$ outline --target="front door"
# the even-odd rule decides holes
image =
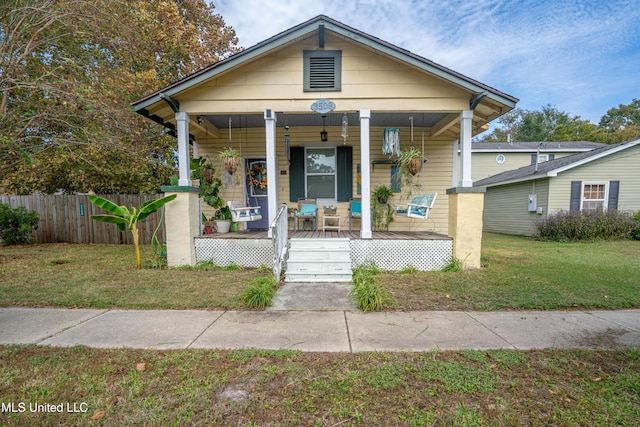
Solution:
[[[245,164],[246,172],[245,187],[249,206],[260,206],[261,210],[262,219],[255,221],[251,221],[247,222],[247,229],[268,229],[269,225],[268,212],[267,179],[267,167],[266,159],[262,158],[256,159],[246,159]]]

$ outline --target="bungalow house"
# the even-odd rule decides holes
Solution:
[[[483,225],[485,231],[522,235],[535,235],[535,221],[543,215],[552,214],[561,210],[572,210],[615,209],[635,212],[640,209],[640,140],[612,145],[607,145],[588,151],[504,172],[475,182],[475,187],[486,187]]]
[[[165,127],[178,138],[179,186],[164,188],[165,193],[177,193],[178,198],[166,206],[169,265],[191,264],[211,257],[218,263],[236,262],[242,265],[270,265],[299,239],[329,237],[342,242],[353,266],[370,258],[383,268],[398,269],[410,265],[420,269],[440,268],[452,255],[464,260],[469,268],[480,265],[482,191],[471,186],[471,138],[491,121],[516,107],[517,99],[422,57],[321,15],[246,49],[133,103],[134,110]],[[198,189],[192,186],[188,159],[199,156],[218,162],[217,153],[228,145],[239,151],[245,162],[231,177],[225,173],[221,197],[245,206],[261,206],[261,220],[245,222],[242,232],[201,237],[201,208],[208,217],[212,212],[198,203]],[[379,185],[392,186],[395,192],[388,203],[393,220],[384,232],[372,228],[373,211],[372,190]],[[411,182],[398,182],[395,164],[399,152],[413,146],[429,160]],[[315,199],[319,214],[303,231],[289,232],[286,206],[297,207],[300,198]],[[438,194],[427,221],[396,214],[396,205],[406,204],[414,194]],[[332,232],[323,231],[323,206],[336,206],[340,222]],[[312,259],[322,247],[333,253],[329,242],[316,240],[309,245]],[[350,199],[359,199],[360,214],[357,219],[350,216]],[[250,178],[255,167],[261,172],[259,192]]]
[[[605,144],[585,141],[563,141],[559,142],[472,142],[472,178],[474,182],[500,173],[533,164],[543,162],[578,153],[592,150],[603,146]]]

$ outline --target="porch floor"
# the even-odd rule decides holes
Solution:
[[[452,240],[451,238],[443,234],[428,232],[396,231],[381,232],[377,231],[372,231],[372,239],[377,240]],[[354,240],[361,240],[360,231],[288,231],[288,238],[348,238]],[[226,239],[268,239],[266,230],[245,230],[243,231],[219,234],[217,233],[199,236],[199,238]]]

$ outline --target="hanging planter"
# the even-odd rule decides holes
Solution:
[[[202,171],[202,179],[209,184],[213,182],[213,178],[215,174],[215,169],[206,167]]]
[[[402,152],[402,154],[398,160],[398,164],[401,168],[407,170],[413,177],[422,169],[423,163],[428,160],[422,155],[422,152],[413,147],[410,147]]]
[[[219,153],[219,157],[225,169],[231,176],[239,168],[240,164],[240,156],[239,152],[230,147],[227,147]]]

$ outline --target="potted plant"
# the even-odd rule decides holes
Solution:
[[[397,162],[401,169],[408,171],[413,177],[421,170],[423,163],[428,160],[422,155],[422,152],[414,147],[410,147],[402,152],[400,157]]]
[[[219,153],[219,157],[225,169],[232,175],[238,168],[240,164],[240,153],[236,150],[231,147],[226,147],[221,151]]]
[[[378,203],[382,204],[386,204],[388,200],[388,197],[392,196],[393,192],[391,188],[384,185],[382,185],[375,188],[372,194],[377,199]]]
[[[213,221],[208,220],[204,213],[202,213],[203,233],[204,235],[212,234],[214,230],[215,224]]]
[[[191,179],[194,181],[204,181],[211,184],[215,174],[215,170],[212,164],[207,159],[200,157],[191,159],[190,163],[191,175]]]
[[[231,212],[228,206],[223,206],[217,210],[212,218],[215,222],[218,233],[225,233],[229,232],[231,225],[231,221],[232,217]]]

